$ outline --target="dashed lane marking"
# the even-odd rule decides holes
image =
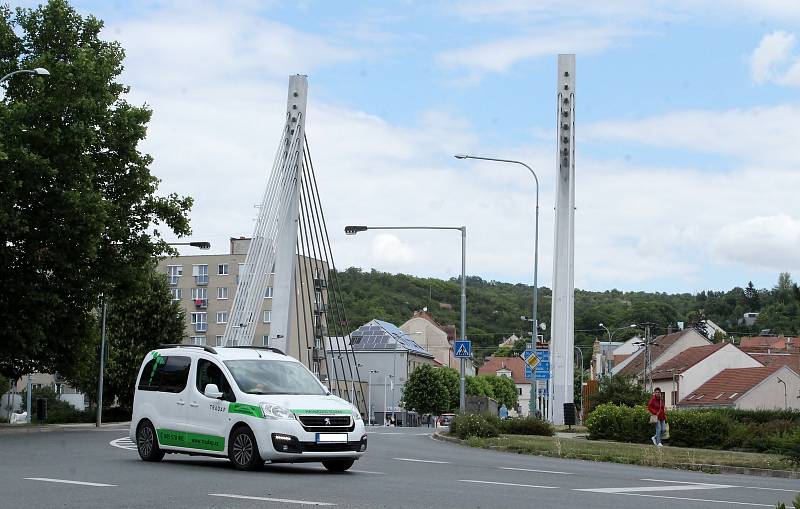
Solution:
[[[395,457],[397,458],[393,458],[394,460],[410,462],[430,463],[435,464],[449,464],[452,463],[447,461],[427,460],[420,459],[404,458],[399,458]]]
[[[693,483],[687,483],[683,484],[679,484],[663,486],[643,486],[635,487],[613,488],[573,489],[576,491],[615,494],[622,494],[644,492],[679,491],[704,490],[730,488],[737,487],[732,485],[709,484]]]
[[[534,485],[513,483],[492,481],[474,480],[461,479],[459,482],[475,483],[482,484],[489,484],[505,486],[510,486],[531,488],[548,489],[559,489],[555,486],[548,486]]]
[[[366,474],[379,475],[386,475],[386,473],[382,472],[371,471],[365,470],[360,470],[350,469],[349,472],[356,473]]]
[[[133,451],[137,451],[137,445],[131,441],[129,437],[122,437],[109,442],[109,445],[122,449]]]
[[[79,485],[97,487],[113,487],[118,486],[113,484],[98,483],[92,482],[79,481],[60,479],[48,478],[28,477],[23,479],[27,480],[49,482],[54,483]]]
[[[309,505],[316,506],[335,506],[336,504],[332,503],[312,501],[276,498],[252,496],[232,494],[221,494],[213,493],[208,496],[238,499],[277,502],[287,504]]]
[[[735,488],[752,489],[775,491],[795,492],[798,490],[794,489],[773,488],[767,487],[741,486],[734,486],[732,485],[727,487]],[[687,481],[664,480],[654,479],[646,479],[640,479],[643,481],[664,482],[666,483],[689,484],[705,485],[714,486],[720,486],[706,483],[699,483]]]
[[[503,470],[518,471],[529,472],[542,473],[564,475],[575,475],[569,472],[555,471],[535,469],[524,468],[508,467],[497,467]]]

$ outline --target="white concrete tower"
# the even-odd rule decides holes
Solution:
[[[575,54],[560,54],[558,58],[557,97],[557,133],[558,141],[555,230],[550,352],[552,375],[550,394],[550,416],[553,423],[564,424],[564,403],[573,403],[574,345],[574,260],[575,158]]]

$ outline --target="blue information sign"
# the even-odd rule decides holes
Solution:
[[[454,342],[454,356],[457,358],[470,358],[472,354],[471,353],[471,341],[467,340],[458,340]]]
[[[550,378],[550,354],[549,350],[539,349],[541,350],[536,350],[535,355],[539,358],[539,362],[535,370],[535,380],[546,380]],[[527,373],[528,370],[526,368],[526,378],[528,378]]]

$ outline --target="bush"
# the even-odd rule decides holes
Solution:
[[[630,407],[622,405],[604,404],[595,408],[589,415],[586,421],[590,439],[602,439],[628,442],[647,443],[654,432],[654,425],[649,422],[649,413],[644,406]]]
[[[534,417],[527,417],[523,418],[513,418],[499,421],[499,431],[504,434],[525,435],[533,435],[552,436],[554,433],[554,428],[550,423]]]
[[[670,444],[676,446],[720,449],[726,446],[731,435],[732,422],[729,417],[720,412],[715,412],[691,410],[677,411],[668,413],[668,419],[670,430]]]
[[[78,410],[69,403],[59,400],[55,392],[50,387],[34,388],[31,395],[31,402],[32,406],[31,419],[31,423],[38,423],[38,416],[36,412],[37,405],[36,403],[37,399],[42,398],[47,399],[47,418],[46,423],[71,423],[88,422],[86,413]],[[22,398],[21,407],[23,411],[27,410],[27,392],[23,391],[21,395]]]
[[[470,437],[487,438],[499,436],[498,423],[501,421],[495,416],[480,414],[458,414],[452,420],[450,426],[450,432],[461,439],[466,439]]]
[[[796,429],[793,433],[788,433],[778,438],[774,442],[776,452],[782,454],[786,459],[796,467],[800,467],[800,429]]]

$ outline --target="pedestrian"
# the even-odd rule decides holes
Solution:
[[[655,435],[651,439],[655,446],[662,446],[661,439],[666,429],[666,417],[664,396],[660,388],[655,388],[653,395],[648,403],[647,408],[651,415],[650,418],[650,422],[655,424]]]

